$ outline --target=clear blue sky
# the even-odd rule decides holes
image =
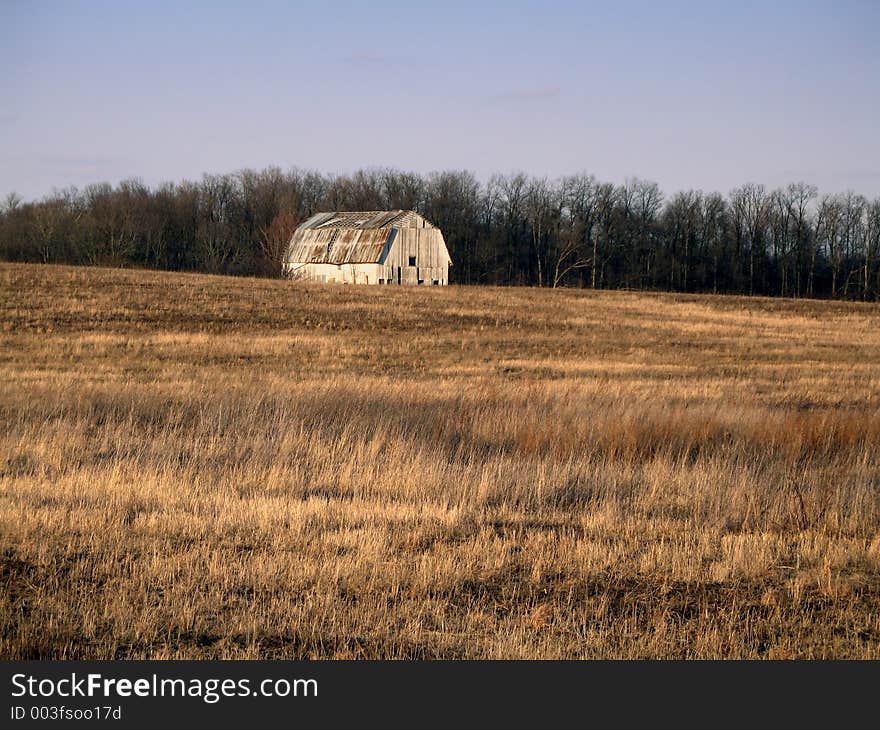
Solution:
[[[392,166],[410,170],[471,169],[483,179],[493,172],[521,171],[550,177],[584,170],[616,183],[634,175],[657,181],[667,193],[691,187],[724,192],[752,180],[772,187],[803,178],[828,193],[851,189],[873,196],[880,194],[880,0],[841,0],[837,2],[734,1],[652,2],[645,0],[590,2],[187,2],[181,1],[49,2],[0,0],[0,197],[13,190],[30,200],[64,186],[139,177],[149,184],[272,164],[346,173],[365,166]]]

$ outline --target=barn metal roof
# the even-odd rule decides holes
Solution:
[[[433,228],[434,226],[415,211],[403,210],[393,210],[389,211],[339,211],[318,213],[301,224],[300,229],[319,229],[334,228],[357,229],[369,229],[421,227]]]
[[[294,234],[289,247],[287,257],[289,261],[338,264],[349,263],[376,263],[380,261],[385,250],[390,247],[397,232],[394,228],[365,229],[349,228],[302,229],[302,225]]]

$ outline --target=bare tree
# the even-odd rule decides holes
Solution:
[[[878,271],[877,280],[873,279],[875,261],[880,257],[880,198],[877,198],[867,206],[864,245],[864,262],[863,299],[876,299],[880,294],[880,271]]]
[[[34,208],[33,217],[33,225],[31,233],[35,246],[43,263],[49,263],[55,260],[59,243],[58,236],[65,217],[64,204],[59,198],[46,199],[39,205]]]
[[[551,254],[552,242],[555,238],[554,233],[558,231],[560,213],[559,206],[560,195],[545,179],[532,179],[528,185],[525,195],[524,204],[524,214],[529,227],[531,243],[535,258],[537,271],[537,283],[539,287],[544,286],[545,272],[549,269],[548,265]]]
[[[864,196],[856,194],[852,191],[848,191],[841,199],[842,205],[841,243],[844,260],[847,270],[844,282],[842,296],[846,299],[850,294],[850,288],[853,284],[853,280],[858,278],[860,267],[858,263],[859,256],[864,261],[865,247],[864,243],[865,233],[865,223],[864,218],[867,207],[867,201]]]
[[[595,289],[603,285],[605,263],[614,250],[616,236],[615,227],[616,223],[615,216],[618,200],[618,189],[609,183],[598,185],[596,193],[596,214],[597,226],[593,238],[593,246],[591,280],[591,288]]]
[[[11,213],[18,209],[23,201],[21,197],[14,191],[9,193],[0,205],[0,214],[6,214]]]
[[[785,193],[785,198],[793,228],[791,232],[793,249],[795,253],[794,270],[794,296],[800,296],[802,291],[801,276],[805,264],[811,255],[812,242],[810,235],[810,218],[809,207],[811,203],[818,195],[817,187],[798,181],[787,186]]]
[[[747,251],[748,291],[750,295],[755,293],[756,262],[760,263],[765,254],[766,234],[770,208],[770,200],[766,193],[764,186],[759,184],[749,183],[731,192],[731,207],[734,213],[734,224],[737,228],[738,235]]]
[[[261,227],[259,233],[260,248],[275,276],[281,276],[283,269],[283,262],[287,247],[296,228],[301,221],[292,211],[284,209],[280,211],[267,226]]]
[[[835,297],[837,293],[837,287],[843,260],[840,242],[840,232],[842,216],[842,204],[838,196],[824,195],[820,202],[815,227],[818,254],[818,246],[822,246],[826,257],[830,264],[831,272],[831,296]],[[815,275],[815,255],[811,270],[811,281]]]
[[[553,276],[553,287],[557,287],[570,272],[591,267],[595,270],[596,253],[594,247],[595,210],[597,203],[597,187],[595,177],[587,175],[567,177],[562,182],[561,195],[562,213],[567,223],[562,234],[555,260]]]
[[[392,170],[386,170],[382,173],[383,195],[389,209],[416,210],[424,210],[424,199],[425,183],[421,176],[415,173]]]
[[[209,273],[221,273],[239,257],[241,253],[233,223],[236,213],[238,191],[235,177],[227,175],[219,176],[206,174],[199,189],[199,219],[196,238],[200,258],[203,265]]]
[[[503,230],[506,278],[511,283],[524,273],[519,271],[518,262],[524,245],[525,227],[524,210],[528,186],[528,177],[523,173],[516,174],[496,176],[492,179],[499,192],[500,211],[503,218],[502,223]]]
[[[672,289],[689,290],[691,263],[691,251],[701,232],[702,192],[692,190],[678,193],[671,199],[664,212],[667,244],[668,286]]]
[[[484,221],[480,205],[480,186],[473,174],[467,171],[448,171],[430,174],[424,182],[422,193],[424,201],[422,210],[429,219],[440,225],[454,262],[459,282],[472,283],[485,277],[489,266],[489,246],[478,247],[478,241],[486,236],[484,230],[488,232],[490,225]]]

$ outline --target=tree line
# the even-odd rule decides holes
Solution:
[[[9,261],[124,266],[280,277],[282,255],[295,226],[318,211],[414,209],[442,228],[454,263],[450,276],[452,283],[614,288],[880,300],[880,199],[870,200],[853,192],[820,195],[816,187],[799,181],[772,191],[759,184],[746,184],[725,195],[692,190],[665,197],[656,183],[635,178],[617,186],[584,173],[552,180],[521,174],[495,175],[483,184],[469,171],[444,171],[426,175],[390,169],[361,170],[351,175],[327,175],[312,171],[270,169],[204,176],[200,182],[167,183],[151,189],[136,179],[57,191],[39,201],[25,202],[11,193],[0,207],[0,258]]]

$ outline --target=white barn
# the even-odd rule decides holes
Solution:
[[[318,213],[301,224],[293,234],[284,257],[284,271],[286,276],[330,283],[421,285],[448,285],[448,269],[452,262],[441,231],[418,213],[405,210],[392,211],[336,212]]]

